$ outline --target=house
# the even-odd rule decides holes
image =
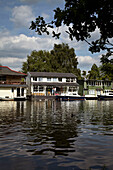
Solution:
[[[25,80],[26,74],[12,70],[9,67],[5,66],[0,66],[0,98],[13,99],[17,97],[19,97],[17,98],[24,97],[22,98],[26,97],[26,92],[27,86]]]
[[[80,84],[81,88],[80,87],[82,94],[86,96],[86,98],[95,98],[93,99],[97,98],[97,96],[101,94],[105,91],[109,91],[113,89],[113,82],[109,80],[91,80],[87,79],[89,80],[81,80],[77,82]]]
[[[78,91],[79,86],[76,79],[77,78],[74,74],[70,73],[63,73],[47,72],[28,72],[28,74],[26,80],[28,87],[28,93],[29,95],[42,96],[57,95],[63,93],[65,93],[69,91]]]

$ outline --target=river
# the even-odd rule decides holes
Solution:
[[[101,101],[93,100],[66,102],[61,102],[52,100],[44,101],[38,101],[22,101],[18,102],[14,101],[4,101],[0,102],[0,170],[61,170],[65,169],[68,170],[89,170],[99,169],[113,170],[113,101]]]

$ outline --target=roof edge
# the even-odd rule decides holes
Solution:
[[[0,66],[1,67],[7,68],[12,71],[18,73],[22,74],[26,76],[27,76],[27,74],[17,71],[11,69],[7,66]]]

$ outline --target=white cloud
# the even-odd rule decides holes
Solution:
[[[10,64],[14,64],[20,62],[24,62],[25,60],[26,59],[16,58],[8,57],[6,58],[2,57],[0,58],[1,60],[3,65],[7,64],[5,63]]]
[[[96,60],[90,56],[78,56],[78,60],[79,62],[87,64],[87,63],[92,64],[95,62],[96,62]]]
[[[0,63],[5,66],[7,66],[15,70],[19,71],[21,69],[22,65],[22,63],[26,61],[26,58],[22,59],[21,58],[17,58],[13,57],[15,58],[11,57],[6,57],[8,58],[1,57],[0,59]]]
[[[7,31],[6,33],[2,31],[1,33],[0,31],[0,64],[9,66],[14,68],[14,66],[16,70],[20,67],[21,69],[23,61],[25,61],[27,57],[27,55],[31,55],[29,54],[34,50],[38,50],[36,51],[43,50],[49,50],[53,49],[54,43],[61,43],[61,41],[60,40],[56,40],[48,36],[42,37],[38,37],[32,36],[34,37],[29,37],[23,34],[21,34],[17,36],[11,36]],[[2,34],[3,32],[4,36]],[[8,36],[5,36],[6,35]]]
[[[14,22],[15,26],[20,28],[21,27],[29,27],[29,26],[31,22],[31,21],[35,19],[35,17],[32,11],[32,8],[26,5],[25,6],[21,5],[23,6],[17,6],[12,9],[12,18],[9,19],[13,22]]]
[[[12,50],[13,51],[18,50],[17,53],[20,49],[20,52],[24,50],[30,51],[33,50],[44,50],[45,48],[45,50],[49,49],[48,50],[52,48],[54,43],[60,42],[60,40],[57,40],[57,41],[51,38],[51,39],[48,37],[43,38],[35,37],[29,37],[23,34],[21,34],[17,36],[12,36],[2,37],[0,43],[0,50],[8,51]]]
[[[80,70],[86,70],[86,71],[90,70],[93,64],[96,64],[98,67],[100,63],[100,57],[99,56],[95,56],[95,58],[94,58],[90,56],[77,56],[79,64],[78,67],[82,69]]]
[[[78,67],[82,70],[90,70],[91,66],[95,63],[95,64],[99,65],[100,58],[101,57],[96,55],[91,57],[87,52],[88,47],[86,43],[84,42],[77,42],[76,40],[72,41],[70,40],[68,36],[65,32],[65,26],[62,26],[59,31],[62,32],[62,38],[57,40],[56,40],[50,36],[48,36],[44,34],[43,36],[39,36],[34,33],[34,36],[31,37],[26,35],[22,34],[15,36],[11,36],[7,30],[4,30],[0,31],[0,40],[1,38],[0,45],[0,63],[4,65],[12,66],[16,68],[22,67],[22,63],[26,60],[27,55],[30,55],[31,51],[35,50],[39,51],[40,50],[49,50],[53,49],[54,45],[55,44],[59,44],[63,42],[68,44],[71,49],[72,46],[75,50],[75,52],[78,57],[78,63],[79,61]]]

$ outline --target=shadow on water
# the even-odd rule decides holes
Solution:
[[[3,169],[25,169],[29,170],[34,169],[112,169],[113,165],[112,161],[113,155],[113,101],[85,101],[63,102],[59,102],[52,100],[46,101],[35,101],[13,102],[15,101],[0,102],[0,166]]]

